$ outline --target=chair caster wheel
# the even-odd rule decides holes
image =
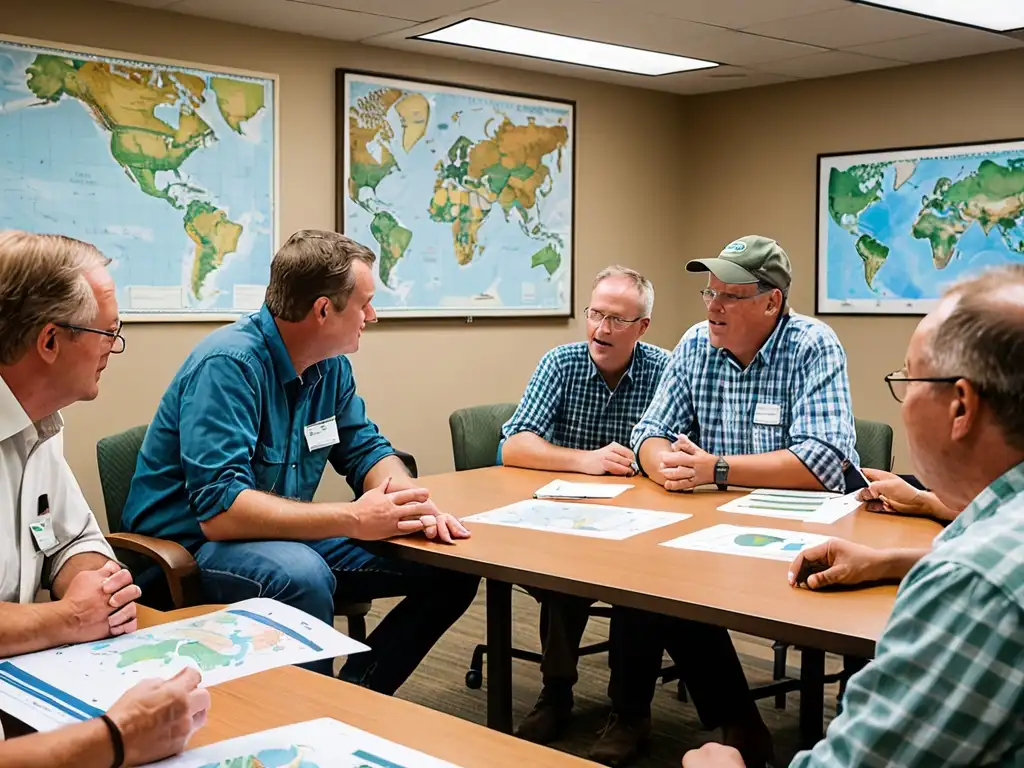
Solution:
[[[483,680],[482,672],[471,669],[466,672],[465,681],[466,686],[470,689],[477,690],[481,688]]]

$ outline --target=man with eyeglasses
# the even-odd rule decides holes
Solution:
[[[141,593],[130,572],[117,563],[63,455],[63,422],[59,409],[98,397],[99,381],[110,355],[124,350],[114,284],[106,267],[110,262],[91,244],[58,235],[39,235],[18,231],[0,231],[0,658],[125,634],[136,630],[136,602]],[[199,673],[191,669],[169,681],[142,681],[99,717],[50,732],[5,741],[0,727],[0,764],[31,768],[55,765],[140,765],[181,751],[195,728],[201,726],[210,700]],[[35,603],[40,588],[48,589],[53,600]]]
[[[831,723],[822,742],[795,757],[790,768],[851,768],[855,766],[1021,766],[1024,760],[1024,559],[1024,365],[1024,265],[998,267],[952,287],[933,312],[923,319],[910,339],[904,371],[889,379],[894,393],[902,403],[901,413],[917,474],[949,510],[962,510],[937,537],[932,548],[903,579],[891,615],[877,645],[875,659],[848,681],[842,713]],[[684,756],[683,768],[736,768],[744,765],[741,755],[721,745],[709,744]]]
[[[336,232],[306,229],[293,234],[273,257],[264,307],[207,336],[185,360],[162,399],[142,445],[123,515],[125,529],[176,541],[195,555],[206,600],[224,604],[259,596],[275,598],[332,624],[336,603],[405,595],[367,638],[371,651],[350,656],[341,671],[342,679],[390,695],[399,688],[438,639],[469,608],[479,586],[477,577],[374,554],[361,543],[419,532],[447,544],[470,535],[457,519],[437,509],[425,489],[418,487],[393,447],[368,417],[347,356],[357,351],[366,324],[375,322],[373,265],[376,257],[368,248]],[[346,479],[358,498],[354,502],[312,501],[328,463]],[[333,659],[310,664],[315,671],[331,675]]]
[[[668,360],[667,351],[640,341],[650,326],[655,291],[649,280],[631,269],[615,265],[601,271],[594,280],[592,293],[586,311],[587,341],[560,345],[544,355],[530,380],[516,411],[502,429],[501,463],[510,466],[598,475],[632,476],[635,471],[635,458],[628,446],[629,435],[650,402]],[[569,723],[573,704],[573,687],[577,680],[578,651],[593,601],[536,590],[532,592],[541,602],[541,631],[543,689],[537,703],[517,729],[517,736],[538,743],[549,743],[560,736]],[[619,683],[613,664],[611,686]]]

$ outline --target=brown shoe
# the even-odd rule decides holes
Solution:
[[[631,761],[647,752],[651,735],[651,717],[630,718],[612,712],[609,716],[606,726],[600,733],[599,738],[587,755],[588,760],[616,768],[627,765]]]
[[[568,704],[558,701],[553,701],[542,693],[534,707],[521,722],[514,735],[524,740],[537,744],[546,745],[556,740],[562,736],[571,720],[572,706],[571,700]]]
[[[724,725],[722,729],[722,743],[739,750],[747,768],[763,768],[774,760],[774,749],[772,735],[758,713],[750,718],[741,722]]]

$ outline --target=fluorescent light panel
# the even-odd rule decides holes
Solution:
[[[1024,0],[854,0],[863,4],[916,14],[922,16],[999,32],[1003,32],[1024,28]]]
[[[591,67],[650,76],[655,76],[719,66],[714,62],[577,38],[475,19],[466,20],[413,38]]]

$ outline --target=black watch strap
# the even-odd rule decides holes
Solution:
[[[124,747],[122,735],[118,727],[109,716],[101,713],[100,718],[105,724],[109,730],[113,748],[114,758],[112,764],[112,768],[120,768],[123,766],[125,757],[124,752]]]
[[[723,457],[719,457],[716,462],[715,466],[714,479],[719,490],[726,490],[728,486],[729,464]]]

